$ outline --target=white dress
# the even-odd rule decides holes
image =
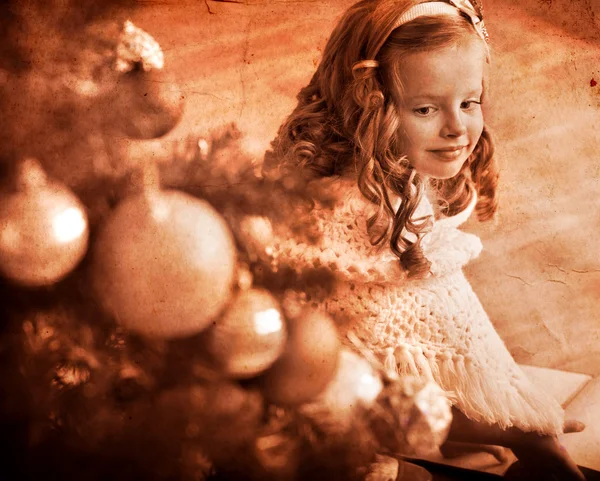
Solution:
[[[504,428],[514,426],[525,431],[536,431],[548,434],[562,433],[564,413],[560,405],[549,395],[532,384],[514,361],[492,324],[461,268],[469,261],[478,256],[482,248],[480,238],[457,229],[473,212],[476,199],[462,213],[435,221],[432,229],[422,240],[423,253],[431,263],[430,276],[420,280],[409,280],[386,243],[381,249],[370,245],[365,223],[375,207],[363,197],[354,182],[339,179],[328,188],[336,190],[335,208],[316,208],[310,213],[321,238],[314,244],[304,243],[289,235],[276,235],[270,249],[275,256],[300,269],[309,266],[331,268],[339,280],[332,294],[321,304],[334,319],[351,319],[353,333],[389,367],[436,382],[447,394],[452,403],[472,420],[495,423]],[[415,214],[415,218],[433,213],[430,202],[424,197]]]

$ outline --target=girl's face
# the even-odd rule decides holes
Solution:
[[[473,151],[481,135],[484,125],[481,104],[486,51],[480,40],[467,39],[459,44],[432,51],[409,54],[402,60],[401,77],[403,92],[397,102],[402,131],[403,151],[411,165],[422,175],[438,179],[447,179],[455,176]]]

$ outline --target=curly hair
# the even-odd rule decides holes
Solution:
[[[494,158],[494,145],[489,131],[485,126],[474,151],[454,178],[426,180],[416,172],[402,151],[401,123],[393,95],[402,95],[400,76],[403,57],[410,53],[429,51],[453,45],[470,36],[483,42],[467,16],[431,16],[419,17],[397,28],[394,23],[405,10],[420,2],[416,0],[362,0],[347,10],[329,38],[320,63],[309,84],[299,92],[297,106],[281,127],[270,151],[266,153],[263,168],[265,174],[274,170],[300,172],[308,178],[355,175],[362,195],[379,208],[367,221],[367,230],[372,244],[377,245],[387,242],[409,276],[420,277],[428,273],[430,265],[423,253],[420,244],[422,236],[431,227],[432,217],[414,219],[413,215],[425,190],[429,188],[435,190],[441,214],[452,215],[466,208],[476,191],[478,197],[476,211],[479,221],[492,219],[497,207],[498,168]],[[392,195],[400,199],[400,206],[396,209],[392,202]],[[412,233],[417,240],[409,240],[404,232]]]

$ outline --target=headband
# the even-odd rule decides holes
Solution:
[[[449,0],[445,1],[439,1],[425,2],[415,5],[402,14],[396,21],[392,30],[397,28],[419,17],[426,16],[455,15],[466,14],[482,39],[489,43],[489,37],[483,21],[483,8],[477,0]],[[364,60],[355,64],[352,69],[354,71],[365,68],[377,68],[380,64],[375,60]]]
[[[420,3],[408,9],[395,23],[394,29],[419,17],[426,16],[451,15],[456,15],[462,12],[468,16],[478,33],[486,42],[490,40],[483,20],[482,8],[475,0],[472,4],[470,0],[447,0],[446,2],[438,1]]]

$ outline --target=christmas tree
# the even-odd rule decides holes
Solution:
[[[2,385],[6,387],[0,404],[5,463],[18,479],[138,480],[143,479],[364,479],[377,453],[397,455],[440,445],[449,424],[449,406],[438,389],[387,371],[353,338],[342,340],[336,320],[313,308],[311,301],[330,292],[338,279],[329,269],[300,269],[271,253],[274,236],[294,236],[309,244],[318,236],[310,222],[311,209],[330,205],[329,193],[312,190],[301,177],[287,174],[266,177],[239,145],[242,133],[229,124],[202,138],[192,136],[174,146],[170,162],[132,164],[120,146],[123,139],[156,139],[168,133],[181,118],[183,102],[158,41],[126,19],[134,6],[126,1],[32,1],[3,2],[0,16],[5,40],[0,53],[0,103],[5,121],[0,144],[0,278]]]

